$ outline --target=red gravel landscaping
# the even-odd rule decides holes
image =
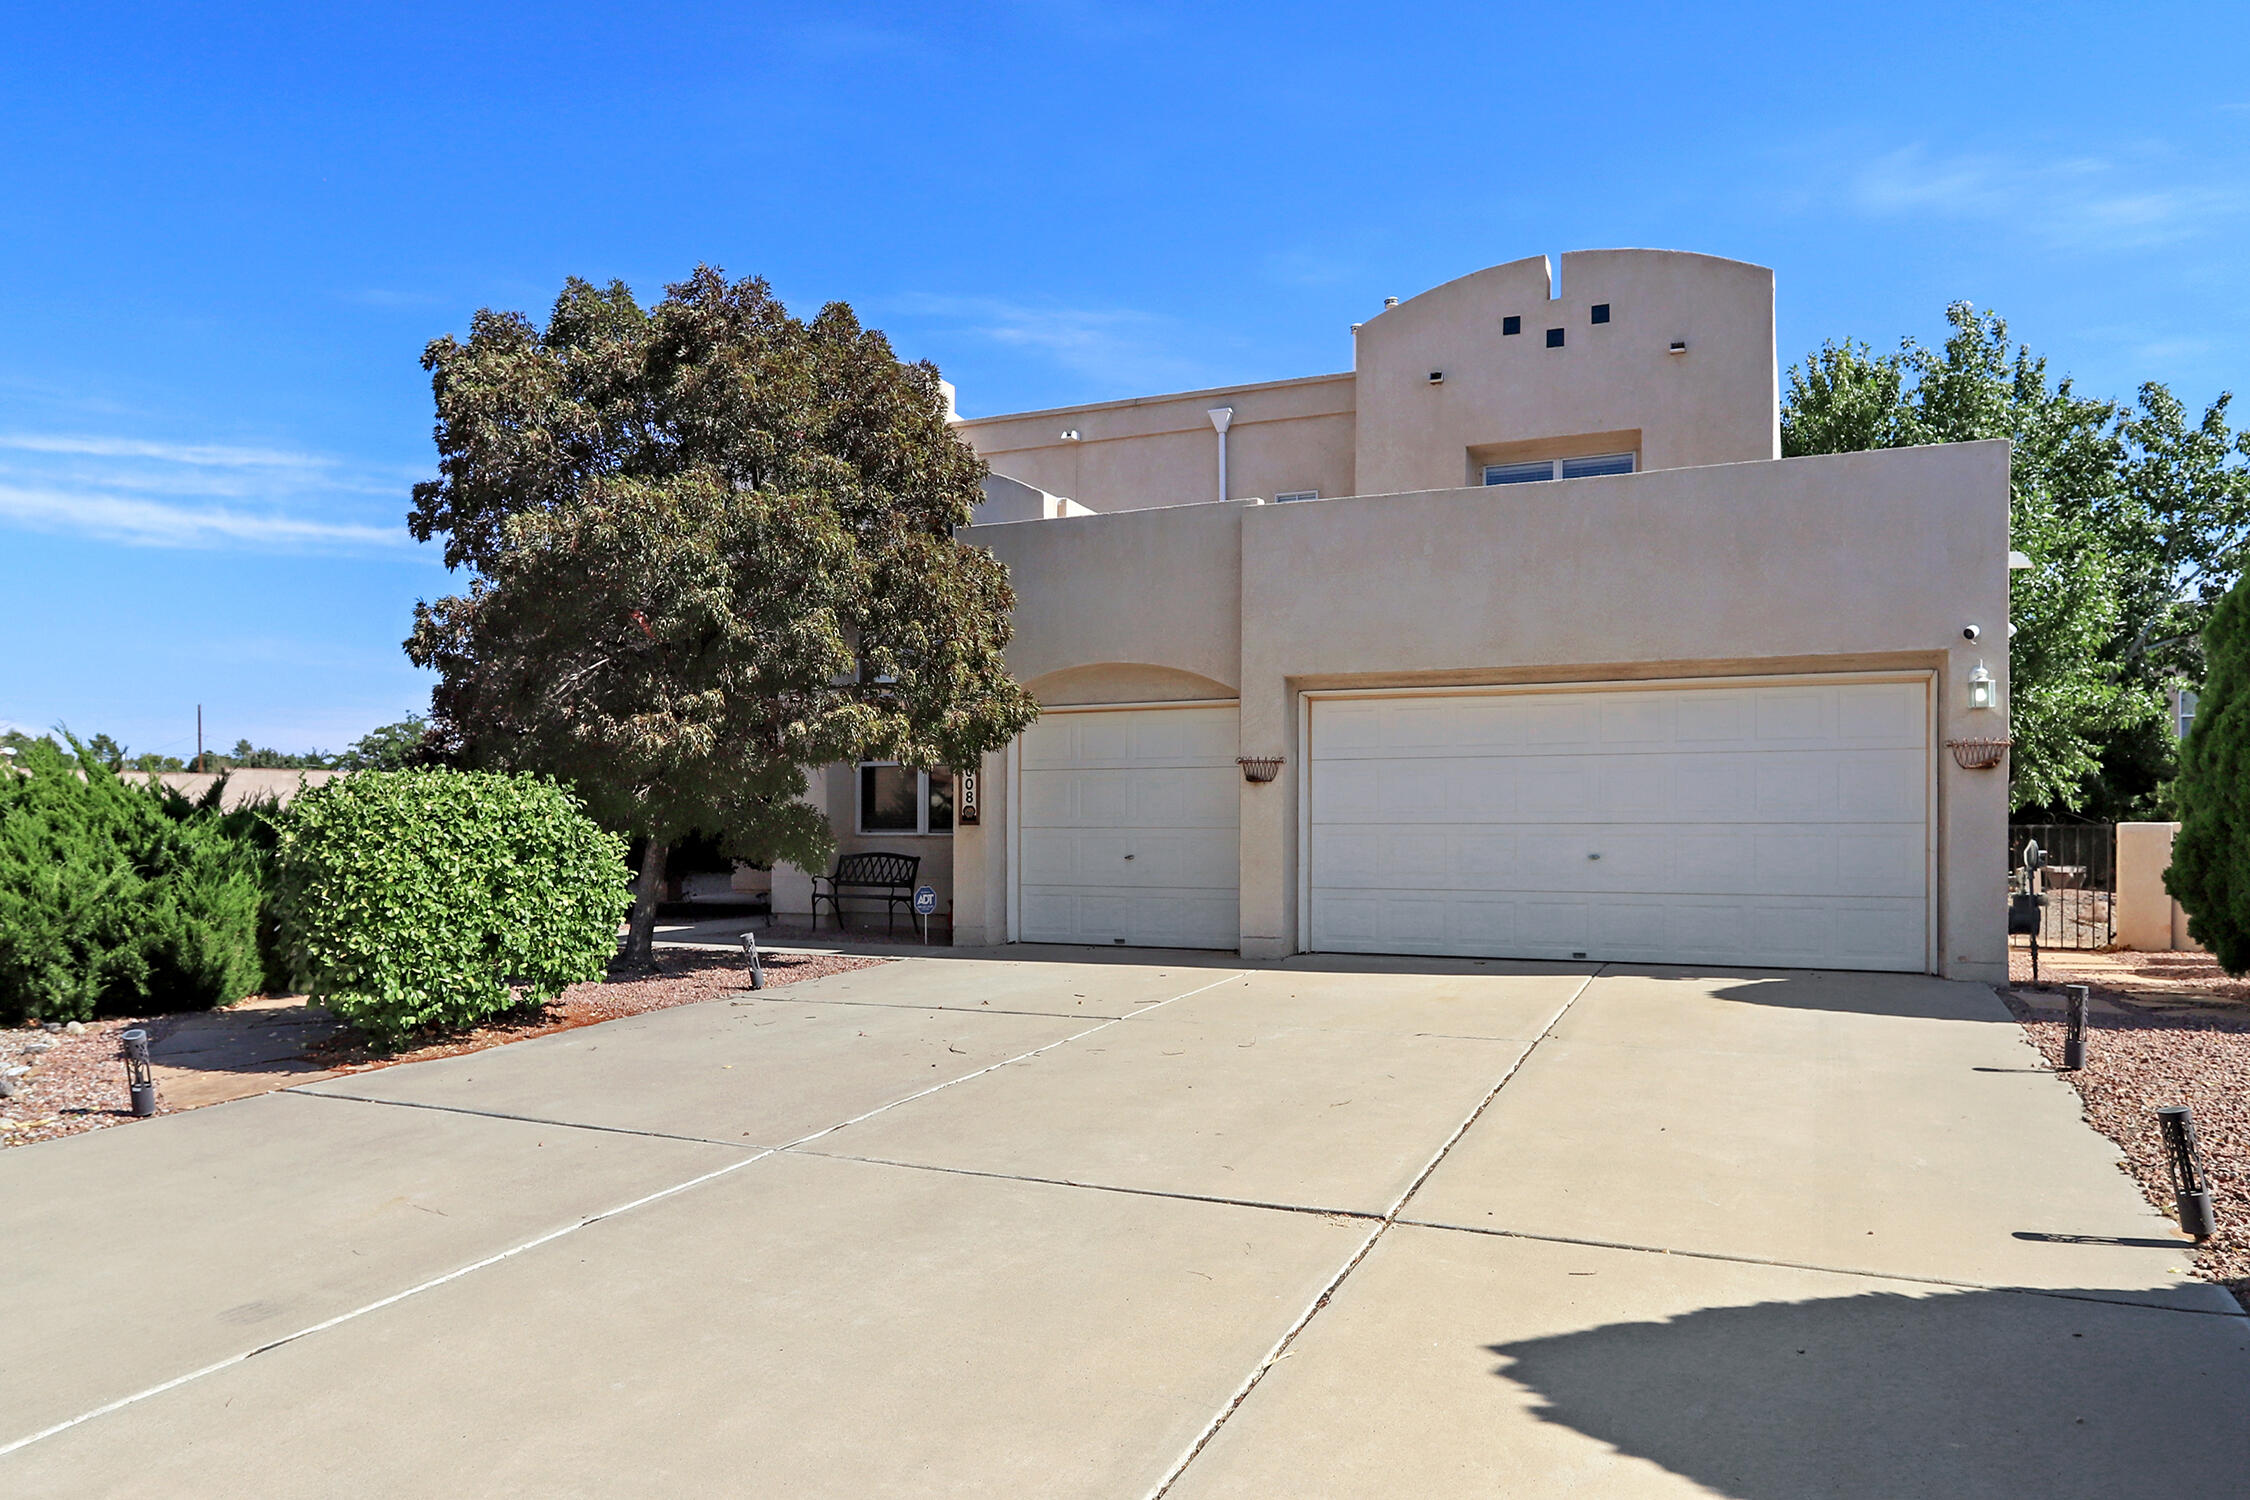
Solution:
[[[2052,1067],[2061,1067],[2065,985],[2084,983],[2090,994],[2086,1068],[2065,1075],[2079,1091],[2090,1123],[2120,1147],[2132,1173],[2153,1204],[2170,1216],[2174,1197],[2154,1116],[2159,1107],[2181,1104],[2191,1107],[2212,1186],[2217,1231],[2210,1241],[2189,1251],[2199,1275],[2228,1287],[2250,1310],[2250,982],[2229,980],[2202,954],[2041,954],[2041,986],[2030,986],[2028,953],[2014,953],[2013,983],[2000,993]]]
[[[659,949],[659,970],[645,974],[621,972],[606,980],[572,986],[543,1009],[505,1016],[467,1032],[434,1037],[391,1053],[379,1052],[344,1030],[314,1041],[301,1056],[319,1069],[350,1073],[464,1053],[746,990],[750,979],[746,957],[726,951]],[[17,1077],[14,1097],[0,1098],[0,1147],[30,1144],[130,1121],[117,1033],[164,1018],[110,1018],[87,1024],[81,1033],[35,1028],[0,1032],[0,1069],[29,1064],[32,1071]],[[890,961],[832,953],[764,953],[765,984],[775,988]],[[276,1089],[305,1078],[281,1074],[272,1079]],[[159,1086],[159,1113],[173,1113]]]

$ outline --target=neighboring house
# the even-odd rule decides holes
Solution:
[[[284,806],[305,788],[316,787],[348,772],[328,769],[258,768],[238,768],[222,772],[153,772],[156,780],[193,801],[204,797],[213,785],[224,779],[225,786],[219,797],[222,810],[231,811],[265,800]],[[121,779],[146,782],[153,773],[128,771],[120,772]]]
[[[1019,598],[1009,664],[1044,706],[1039,723],[979,768],[981,821],[957,829],[954,777],[895,767],[829,767],[814,788],[846,847],[917,851],[961,942],[1041,941],[1216,948],[1258,959],[1314,951],[1899,970],[2003,978],[2007,773],[1959,767],[1945,742],[2006,735],[2009,450],[2000,442],[1779,460],[1771,271],[1676,251],[1600,251],[1494,266],[1386,308],[1356,329],[1351,373],[961,421],[959,430],[995,470],[970,539],[1006,562]],[[804,911],[804,875],[776,871],[776,908]],[[1238,758],[1280,760],[1271,781],[1252,781]],[[1970,706],[1984,667],[1993,709]]]

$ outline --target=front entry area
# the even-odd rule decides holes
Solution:
[[[1020,842],[1017,936],[1022,941],[1233,950],[1240,933],[1238,711],[1232,703],[1092,710],[1047,709],[1019,742],[1018,827]]]
[[[1891,678],[1317,697],[1309,705],[1307,947],[1318,951],[1907,971],[1930,970],[1932,753],[1928,678],[1920,674]]]

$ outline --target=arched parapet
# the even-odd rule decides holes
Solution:
[[[1235,698],[1235,687],[1192,671],[1143,662],[1100,662],[1071,667],[1036,677],[1024,685],[1043,707],[1077,706],[1102,704],[1189,702]]]
[[[1632,453],[1637,470],[1771,459],[1779,455],[1772,271],[1723,257],[1668,250],[1622,249],[1566,252],[1557,268],[1541,255],[1472,272],[1385,309],[1358,330],[1356,470],[1361,494],[1395,493],[1479,483],[1481,462]]]

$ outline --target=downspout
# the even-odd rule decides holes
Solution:
[[[1218,435],[1218,500],[1223,503],[1228,499],[1227,433],[1234,414],[1231,407],[1210,408],[1207,413]]]

